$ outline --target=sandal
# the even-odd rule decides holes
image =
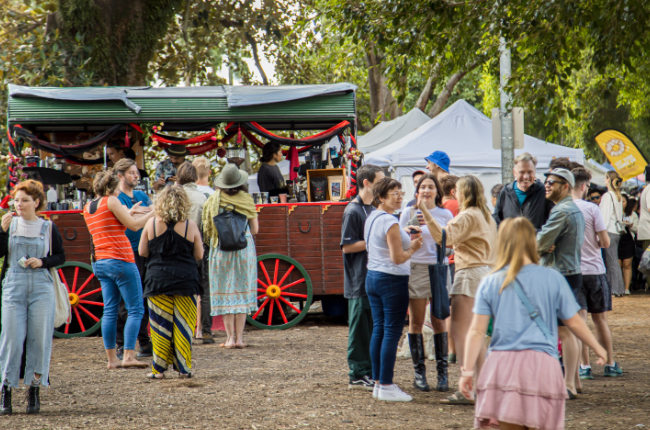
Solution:
[[[441,404],[456,405],[474,405],[474,400],[466,399],[460,391],[458,391],[444,399],[441,399],[440,402]]]
[[[156,380],[160,380],[165,378],[165,377],[164,373],[153,373],[153,372],[146,375],[146,378]]]

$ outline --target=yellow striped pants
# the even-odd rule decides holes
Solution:
[[[194,296],[181,296],[157,295],[148,298],[153,355],[152,370],[154,374],[162,373],[167,370],[169,365],[173,364],[175,370],[183,374],[190,374],[192,369],[191,352],[193,331],[196,324],[196,301]]]

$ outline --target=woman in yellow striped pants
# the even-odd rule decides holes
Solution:
[[[152,379],[162,379],[170,364],[178,371],[181,377],[192,377],[191,351],[193,331],[196,323],[196,305],[195,296],[199,291],[199,276],[197,263],[203,257],[203,246],[198,226],[192,220],[188,220],[190,205],[189,199],[181,186],[168,186],[160,193],[155,204],[155,217],[149,220],[143,230],[139,246],[139,252],[141,256],[148,258],[144,284],[144,295],[148,300],[153,350],[152,372],[147,376]]]

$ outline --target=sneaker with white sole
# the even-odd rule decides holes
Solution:
[[[350,379],[348,387],[350,389],[364,389],[369,391],[374,389],[374,382],[371,378],[367,376],[363,376],[362,378],[354,379]]]
[[[379,390],[380,386],[379,383],[374,384],[373,393],[372,395],[373,399],[377,399],[378,397]]]
[[[413,400],[411,396],[404,392],[395,384],[384,386],[380,386],[378,392],[377,399],[383,401],[406,402]]]

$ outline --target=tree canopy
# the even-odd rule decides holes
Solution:
[[[476,0],[270,0],[245,1],[183,0],[5,0],[0,7],[0,89],[2,98],[0,114],[6,115],[6,83],[31,85],[206,85],[236,81],[244,84],[350,82],[358,85],[359,130],[366,131],[379,121],[394,118],[416,106],[433,117],[458,97],[467,98],[486,113],[498,104],[498,38],[504,37],[511,49],[513,70],[509,86],[514,105],[525,107],[527,133],[570,146],[584,147],[588,154],[602,159],[592,136],[604,127],[618,127],[633,137],[645,153],[650,154],[650,117],[645,108],[650,89],[647,80],[650,62],[646,53],[650,40],[650,32],[644,24],[650,15],[650,4],[640,0],[593,0],[585,2],[502,0],[491,2]],[[265,69],[264,58],[273,65]]]

